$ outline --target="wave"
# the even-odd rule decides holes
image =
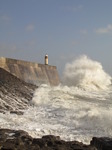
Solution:
[[[81,56],[77,59],[71,62],[66,64],[65,67],[63,75],[63,82],[65,85],[72,86],[80,87],[81,88],[91,90],[95,90],[104,89],[102,90],[108,89],[109,85],[111,85],[111,76],[106,73],[103,69],[102,65],[99,62],[92,60],[85,55]]]
[[[87,144],[89,143],[93,136],[103,136],[112,137],[112,128],[110,115],[112,114],[112,92],[108,90],[105,92],[104,90],[94,91],[83,90],[79,88],[75,87],[70,87],[61,85],[56,87],[51,87],[46,85],[42,85],[35,91],[34,96],[31,102],[33,105],[31,112],[30,109],[28,114],[29,114],[33,116],[34,122],[39,131],[37,132],[41,135],[46,134],[54,134],[58,136],[59,135],[62,139],[67,140],[77,140]],[[39,124],[37,127],[37,123]]]

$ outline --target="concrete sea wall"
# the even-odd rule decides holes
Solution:
[[[28,62],[26,61],[13,59],[1,57],[0,60],[0,67],[4,69],[10,73],[14,75],[19,78],[28,83],[31,83],[38,86],[41,84],[46,84],[54,86],[56,86],[60,83],[59,78],[58,72],[56,66],[52,66],[48,65],[40,64],[32,62]]]

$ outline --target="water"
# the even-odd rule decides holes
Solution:
[[[88,90],[97,90],[104,89],[106,90],[111,83],[111,77],[106,73],[105,72],[102,67],[102,65],[98,62],[94,61],[90,59],[86,56],[82,56],[80,57],[71,63],[67,63],[65,67],[64,73],[63,77],[64,75],[64,81],[66,84],[70,86],[74,86],[82,88]]]
[[[62,139],[67,140],[77,140],[88,144],[93,136],[105,136],[112,137],[112,95],[111,78],[103,69],[100,63],[87,58],[87,56],[83,56],[66,65],[63,76],[63,84],[56,87],[51,87],[47,85],[42,85],[34,92],[34,96],[31,102],[32,106],[28,110],[24,110],[24,115],[20,116],[13,114],[8,113],[6,114],[0,114],[0,127],[2,128],[21,129],[27,131],[31,136],[36,137],[41,137],[48,134],[59,135]]]

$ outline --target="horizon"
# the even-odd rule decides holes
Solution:
[[[58,73],[61,77],[66,63],[71,62],[75,59],[81,55],[87,55],[91,59],[97,61],[101,63],[105,71],[112,76],[112,58],[111,60],[112,52],[112,44],[111,40],[112,32],[112,21],[111,17],[112,9],[111,10],[112,0],[96,0],[92,1],[86,0],[87,1],[79,0],[46,0],[17,0],[19,1],[12,0],[8,1],[0,0],[0,46],[0,56],[14,59],[18,59],[28,61],[40,63],[44,64],[44,58],[47,53],[49,57],[49,65],[57,66]]]

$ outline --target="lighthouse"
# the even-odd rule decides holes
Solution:
[[[45,65],[48,65],[48,55],[45,55]]]

